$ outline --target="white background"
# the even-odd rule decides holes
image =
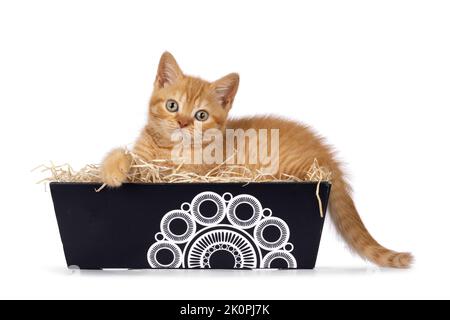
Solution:
[[[450,104],[450,3],[446,1],[223,1],[0,1],[0,137],[1,141],[0,230],[0,298],[267,298],[449,298],[449,236],[450,214],[447,207],[449,174],[448,111]],[[49,192],[35,182],[43,177],[29,170],[52,159],[57,163],[71,162],[75,167],[98,162],[111,147],[132,143],[143,124],[159,57],[165,49],[172,52],[186,72],[212,80],[234,71],[239,72],[242,80],[232,115],[279,114],[311,124],[335,146],[348,168],[355,191],[355,201],[367,226],[380,242],[396,250],[411,250],[417,258],[414,268],[407,271],[381,270],[352,255],[329,224],[325,227],[316,271],[189,272],[185,271],[87,272],[72,274],[67,271]]]

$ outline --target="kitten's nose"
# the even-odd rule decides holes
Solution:
[[[178,125],[179,123],[180,128],[184,128],[184,127],[188,126],[189,123],[188,120],[178,120]]]

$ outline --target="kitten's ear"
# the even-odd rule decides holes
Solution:
[[[161,56],[155,81],[155,87],[160,88],[173,84],[175,81],[183,76],[183,74],[175,59],[172,54],[166,51]]]
[[[215,94],[220,104],[226,109],[230,109],[234,100],[234,98],[237,92],[239,84],[239,75],[236,73],[232,73],[212,83],[212,86],[215,92]]]

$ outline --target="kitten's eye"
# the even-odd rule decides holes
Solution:
[[[174,100],[168,100],[166,103],[166,109],[170,112],[177,112],[179,108],[178,105],[178,103]]]
[[[199,121],[206,121],[208,119],[209,115],[207,111],[202,110],[195,112],[195,118]]]

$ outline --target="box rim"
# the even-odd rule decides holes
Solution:
[[[250,184],[267,185],[276,185],[285,184],[300,185],[311,184],[316,185],[320,182],[321,185],[332,185],[332,181],[325,180],[323,181],[279,181],[257,182],[191,182],[161,183],[162,182],[154,183],[123,183],[122,185],[152,186],[183,186],[195,184],[196,185],[236,185],[245,186]],[[102,186],[102,183],[96,182],[61,182],[53,181],[49,182],[50,186],[55,185],[77,185],[98,186]],[[121,189],[119,187],[113,189]]]

